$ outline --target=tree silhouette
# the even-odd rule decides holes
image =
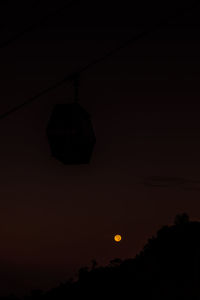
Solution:
[[[94,270],[97,266],[98,264],[96,260],[94,259],[91,261],[92,265],[91,269]]]
[[[158,230],[157,234],[149,239],[140,253],[133,258],[122,260],[118,258],[111,260],[109,264],[105,267],[97,266],[96,261],[93,259],[91,268],[86,267],[80,268],[77,281],[71,280],[65,283],[61,283],[59,286],[44,293],[35,289],[29,296],[23,298],[29,300],[48,300],[81,299],[85,298],[90,299],[110,299],[119,298],[126,299],[130,298],[135,299],[165,300],[190,299],[195,300],[200,299],[200,280],[199,275],[200,267],[198,262],[200,261],[200,222],[195,222],[189,221],[189,216],[185,213],[176,215],[174,224],[171,226],[164,226]],[[7,300],[11,298],[1,298],[0,300]]]
[[[181,214],[177,214],[174,221],[174,224],[177,225],[187,224],[189,221],[189,217],[187,213],[183,213]]]

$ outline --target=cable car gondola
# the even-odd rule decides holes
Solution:
[[[75,101],[72,103],[56,104],[53,110],[48,123],[46,131],[47,132],[47,136],[51,151],[53,157],[60,161],[64,164],[87,164],[90,162],[94,146],[96,142],[96,139],[91,120],[89,113],[78,103],[78,84],[76,78],[75,83]]]

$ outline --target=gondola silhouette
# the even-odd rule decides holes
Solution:
[[[64,164],[87,164],[90,162],[94,146],[96,142],[96,139],[91,120],[90,115],[78,102],[78,92],[79,80],[78,76],[74,76],[75,97],[74,102],[70,103],[62,104],[56,104],[53,109],[47,128],[47,136],[51,151],[53,157],[60,161]]]

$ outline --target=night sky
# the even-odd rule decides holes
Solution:
[[[112,259],[134,257],[161,226],[173,223],[176,213],[187,212],[192,220],[200,220],[200,91],[199,87],[200,67],[200,7],[191,8],[195,1],[170,1],[166,4],[150,0],[148,5],[143,1],[131,7],[127,0],[119,4],[109,1],[75,1],[71,7],[62,9],[67,1],[31,1],[25,6],[18,1],[13,6],[10,1],[0,1],[0,113],[4,113],[70,74],[122,44],[133,36],[150,29],[152,25],[172,16],[178,11],[179,15],[170,19],[169,24],[161,27],[81,74],[80,91],[80,103],[91,115],[97,140],[90,165],[71,166],[62,164],[51,156],[45,130],[54,104],[73,102],[73,85],[68,83],[44,95],[15,113],[11,114],[0,121],[0,279],[0,294],[26,292],[33,288],[50,288],[76,275],[79,267],[90,266],[93,259],[104,265]],[[122,240],[118,245],[112,238],[117,233],[122,234]],[[13,42],[9,41],[31,26],[31,29]]]

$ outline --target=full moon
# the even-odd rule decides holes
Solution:
[[[122,238],[121,235],[118,234],[114,236],[114,240],[117,242],[120,242]]]

